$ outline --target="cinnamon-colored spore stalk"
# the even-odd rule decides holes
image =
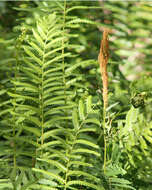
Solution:
[[[98,56],[98,60],[100,65],[100,69],[103,85],[103,93],[102,91],[104,106],[104,108],[105,110],[108,104],[108,78],[107,67],[109,55],[109,41],[108,37],[109,31],[108,29],[104,29],[104,30],[101,42],[100,48],[100,52]]]

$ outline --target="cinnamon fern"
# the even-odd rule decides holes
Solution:
[[[104,72],[101,67],[104,82],[103,86],[104,92],[104,106],[102,107],[102,101],[96,97],[92,96],[91,90],[95,90],[85,75],[84,69],[97,65],[97,59],[92,59],[82,58],[81,54],[81,50],[87,46],[83,37],[78,35],[78,29],[82,34],[81,28],[82,24],[98,26],[103,26],[105,25],[79,16],[73,13],[74,10],[101,9],[101,7],[95,7],[85,6],[81,3],[76,6],[74,1],[69,2],[65,0],[63,1],[52,1],[44,2],[34,1],[35,7],[29,9],[25,6],[17,7],[13,7],[17,11],[23,11],[26,16],[18,20],[19,24],[14,28],[14,36],[3,45],[8,47],[9,59],[3,59],[1,69],[4,80],[0,80],[1,84],[0,97],[0,136],[3,142],[0,142],[0,174],[0,190],[85,190],[100,190],[133,189],[131,182],[124,178],[127,172],[121,163],[122,157],[122,149],[115,140],[110,141],[109,136],[112,130],[111,123],[111,117],[116,114],[110,112],[117,104],[116,102],[108,107],[107,93],[107,76],[106,65],[109,57],[108,48],[102,46],[100,52],[105,60]],[[121,133],[119,137],[131,138],[126,131],[127,126],[132,124],[127,123],[130,112],[129,112],[125,121],[125,126],[123,130],[120,126]],[[104,42],[108,43],[106,31],[103,35]],[[106,114],[104,120],[101,112],[106,108]],[[106,119],[109,123],[108,127],[103,126]],[[151,140],[148,132],[147,136],[142,137]],[[133,145],[127,145],[131,149]],[[107,152],[103,149],[108,147]],[[104,147],[104,141],[103,136],[106,142]]]

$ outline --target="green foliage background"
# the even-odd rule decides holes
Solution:
[[[0,189],[5,190],[77,190],[92,189],[105,190],[124,190],[128,189],[147,190],[152,190],[152,107],[151,52],[152,4],[148,2],[94,1],[68,1],[18,1],[14,2],[8,1],[0,2],[0,124]],[[110,28],[111,32],[109,36],[110,44],[110,59],[108,64],[109,84],[109,105],[107,109],[106,128],[106,135],[103,131],[103,122],[102,83],[97,59],[99,51],[102,34],[104,27]],[[106,172],[103,171],[104,144],[103,139],[105,135],[107,143],[107,155]]]

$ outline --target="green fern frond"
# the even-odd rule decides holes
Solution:
[[[92,188],[97,190],[101,190],[102,188],[101,186],[101,188],[95,185],[94,185],[91,183],[86,182],[78,180],[71,180],[73,181],[70,181],[67,183],[67,187],[70,187],[72,185],[78,185],[87,187]]]

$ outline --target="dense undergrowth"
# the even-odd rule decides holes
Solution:
[[[152,102],[151,91],[152,87],[150,59],[152,42],[148,41],[151,32],[151,4],[144,3],[116,2],[98,2],[68,1],[52,1],[40,2],[36,1],[18,2],[1,2],[1,7],[5,8],[1,15],[2,20],[0,24],[1,29],[0,45],[1,43],[0,56],[0,139],[0,190],[82,190],[86,189],[91,190],[122,190],[131,189],[148,190],[152,189],[152,151],[151,147],[152,143]],[[109,41],[110,56],[107,64],[109,81],[108,98],[108,105],[106,109],[106,117],[103,113],[102,83],[98,60],[102,32],[105,27],[110,28]],[[9,26],[9,12],[13,13],[14,17]],[[106,155],[105,152],[105,143],[106,139]]]

